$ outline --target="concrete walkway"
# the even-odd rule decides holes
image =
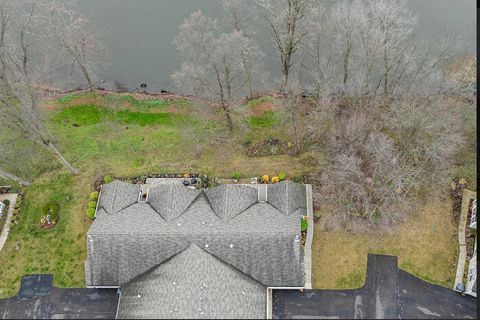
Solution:
[[[8,235],[10,231],[10,222],[13,214],[16,201],[18,194],[0,194],[0,201],[9,200],[10,204],[8,208],[7,216],[2,232],[1,230],[0,239],[0,251],[1,251],[7,239]]]
[[[313,211],[313,201],[312,186],[309,184],[306,185],[307,203],[307,212],[308,224],[307,235],[305,245],[305,257],[304,261],[305,273],[305,289],[312,289],[312,249],[314,228]]]

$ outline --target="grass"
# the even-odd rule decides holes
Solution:
[[[74,92],[65,95],[62,97],[56,100],[58,103],[62,104],[66,104],[71,102],[77,99],[82,98],[86,98],[97,97],[99,93],[95,92],[85,92],[77,93],[79,92]]]
[[[278,117],[277,117],[275,112],[271,111],[267,111],[260,116],[255,116],[249,117],[248,122],[251,127],[256,128],[270,128],[278,124],[279,122]]]
[[[248,108],[254,107],[260,104],[271,103],[275,102],[275,100],[273,97],[269,96],[261,96],[263,97],[256,98],[249,101],[246,104]]]
[[[64,173],[39,179],[27,189],[25,199],[23,203],[19,224],[12,230],[0,256],[0,277],[1,281],[0,296],[11,296],[17,292],[21,275],[32,273],[55,273],[55,284],[61,287],[75,285],[81,285],[83,281],[83,276],[81,272],[86,254],[83,242],[88,223],[79,206],[83,199],[77,199],[75,194],[81,197],[82,193],[77,182],[78,178]],[[56,227],[45,232],[39,228],[42,208],[49,201],[54,201],[60,205],[59,221]]]
[[[52,117],[52,121],[58,123],[65,125],[74,125],[78,126],[93,125],[105,121],[116,121],[122,124],[136,124],[141,126],[152,125],[177,125],[187,120],[189,116],[181,114],[164,112],[158,113],[139,112],[127,110],[121,110],[117,112],[110,109],[89,104],[69,107],[58,112]]]
[[[408,217],[404,223],[391,235],[382,235],[365,233],[357,234],[346,232],[321,231],[315,226],[312,256],[313,287],[318,288],[331,288],[340,289],[361,287],[365,280],[367,253],[385,254],[398,256],[399,267],[427,281],[449,287],[453,286],[458,253],[457,226],[453,223],[451,210],[452,204],[450,200],[440,199],[432,199],[430,202]]]

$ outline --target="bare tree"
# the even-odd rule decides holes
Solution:
[[[66,168],[74,174],[79,173],[77,169],[68,162],[55,146],[53,137],[42,121],[39,108],[40,94],[38,86],[42,80],[55,66],[50,63],[57,60],[53,58],[55,54],[54,45],[56,38],[51,36],[55,34],[55,15],[63,9],[62,4],[52,1],[4,1],[0,2],[0,66],[0,120],[4,126],[13,127],[21,132],[29,139],[47,150]]]
[[[251,40],[244,36],[241,31],[235,31],[228,33],[223,33],[218,29],[216,20],[204,16],[200,10],[191,14],[180,27],[180,31],[175,38],[174,43],[183,60],[181,70],[175,72],[172,76],[178,86],[184,90],[218,102],[224,113],[226,122],[230,131],[234,129],[234,124],[231,107],[233,102],[245,91],[248,81],[245,75],[244,62],[255,61],[256,47]]]
[[[463,143],[461,120],[462,112],[461,108],[456,108],[454,102],[445,97],[440,95],[424,98],[413,97],[395,100],[391,103],[388,111],[382,114],[382,126],[391,132],[397,147],[405,159],[415,167],[418,172],[417,178],[425,181],[440,180],[446,177],[449,171],[456,152],[462,147]]]
[[[368,95],[374,97],[380,93],[384,98],[399,93],[408,94],[413,90],[420,92],[430,84],[430,88],[439,88],[438,76],[442,63],[448,56],[455,42],[451,39],[436,44],[413,32],[417,18],[409,11],[405,1],[372,0],[368,1],[355,0],[351,2],[337,2],[329,8],[315,7],[309,16],[308,50],[310,57],[308,64],[316,84],[316,89],[321,90],[322,94],[342,92],[347,95]]]
[[[467,56],[459,59],[445,68],[445,75],[447,82],[450,86],[450,91],[455,94],[471,103],[473,101],[476,94],[476,70],[477,72],[476,56]]]
[[[72,63],[70,63],[72,71],[76,66],[80,70],[88,84],[88,89],[93,90],[97,70],[100,64],[104,61],[106,53],[106,49],[101,40],[101,35],[96,31],[95,27],[87,17],[75,13],[69,14],[69,21],[64,22],[64,27],[60,35],[65,52],[66,50],[65,56],[67,60],[70,59]]]
[[[20,184],[21,185],[26,186],[30,185],[30,182],[19,177],[13,174],[6,171],[2,168],[0,166],[0,177],[5,179],[14,181]]]
[[[293,140],[294,155],[300,154],[301,148],[301,143],[304,131],[301,125],[301,120],[302,116],[301,112],[303,108],[304,103],[304,99],[302,95],[303,89],[297,80],[293,80],[295,81],[290,81],[286,88],[285,92],[285,96],[282,100],[281,105],[283,117],[282,118],[290,132]]]
[[[330,162],[326,169],[319,175],[314,189],[316,201],[319,201],[324,212],[323,227],[336,229],[341,227],[356,230],[369,226],[377,226],[387,230],[406,215],[412,203],[407,196],[410,189],[415,186],[415,180],[411,178],[415,171],[405,160],[395,146],[394,141],[381,132],[372,115],[360,110],[356,110],[351,113],[338,115],[337,120],[327,145]]]
[[[406,197],[408,191],[412,186],[412,182],[409,178],[411,171],[394,147],[393,141],[381,133],[373,132],[356,145],[355,150],[350,149],[344,150],[335,156],[331,164],[321,177],[321,186],[318,191],[321,197],[326,217],[321,221],[324,227],[335,229],[341,227],[356,230],[369,226],[378,226],[387,230],[406,215],[411,204]],[[355,128],[352,132],[358,131]]]
[[[251,41],[252,45],[253,44],[255,33],[254,29],[251,26],[252,22],[247,18],[252,15],[251,8],[245,1],[239,0],[223,0],[222,2],[224,11],[226,12],[226,24],[230,26],[234,31],[240,32]],[[250,50],[255,50],[255,52],[246,53],[242,51],[240,54],[247,84],[249,97],[253,99],[254,90],[253,86],[259,87],[258,86],[266,76],[267,72],[263,67],[262,61],[264,54],[258,46],[251,45]]]
[[[256,2],[262,10],[265,19],[268,25],[269,30],[275,43],[282,65],[282,78],[280,90],[282,91],[287,87],[290,69],[294,65],[295,61],[294,57],[308,32],[308,28],[305,23],[306,21],[305,17],[308,11],[311,0],[284,0],[280,1],[270,0],[256,0]]]

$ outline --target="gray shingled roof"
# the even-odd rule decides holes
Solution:
[[[139,185],[136,185],[119,181],[113,181],[113,182],[103,185],[101,190],[102,194],[99,200],[98,208],[102,209],[102,213],[113,214],[137,202],[138,200],[140,189]]]
[[[246,186],[225,184],[211,189],[207,189],[205,192],[214,211],[221,219],[229,220],[245,210],[249,207],[258,202],[258,192],[256,189]]]
[[[118,316],[120,318],[173,318],[177,319],[194,318],[248,318],[253,319],[266,317],[266,287],[229,265],[194,245],[192,245],[162,264],[145,273],[122,287]]]
[[[296,238],[300,233],[300,224],[298,215],[284,215],[267,203],[257,203],[229,221],[222,220],[213,212],[204,193],[200,195],[181,216],[169,223],[163,220],[155,210],[147,203],[136,203],[113,215],[99,215],[91,226],[87,234],[87,244],[86,281],[88,286],[119,286],[157,265],[194,243],[265,285],[274,286],[304,286],[303,260],[300,245]]]
[[[292,181],[285,180],[279,183],[268,185],[267,190],[267,201],[273,205],[276,208],[285,214],[289,215],[295,212],[299,212],[306,211],[306,189],[305,185],[292,182]]]
[[[182,214],[199,194],[200,190],[193,189],[184,187],[183,185],[173,184],[163,184],[148,190],[148,202],[161,216],[165,220],[170,222]]]

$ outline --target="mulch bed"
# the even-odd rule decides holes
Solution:
[[[303,231],[302,233],[301,231],[301,245],[303,249],[305,246],[306,241],[307,231]]]
[[[463,189],[467,188],[467,183],[460,184],[460,178],[456,178],[452,180],[451,185],[451,195],[454,201],[453,202],[453,213],[452,211],[454,221],[458,224],[460,219],[462,203],[463,193]]]
[[[295,151],[293,147],[289,147],[287,142],[276,139],[268,139],[257,143],[251,144],[247,146],[246,155],[250,157],[258,157],[276,155],[294,155]]]
[[[7,194],[11,192],[11,186],[1,186],[0,189],[0,194]]]
[[[44,230],[48,230],[54,228],[58,223],[58,222],[55,224],[48,224],[40,225],[40,227]]]

